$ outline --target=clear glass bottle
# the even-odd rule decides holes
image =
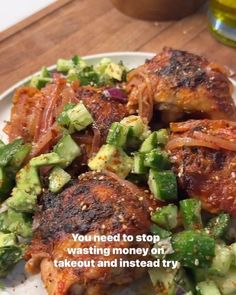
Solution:
[[[228,45],[236,47],[236,0],[210,0],[209,13],[209,15],[210,29],[214,36],[220,41]]]

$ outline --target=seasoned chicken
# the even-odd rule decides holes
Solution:
[[[215,64],[210,63],[207,59],[184,51],[175,50],[170,48],[164,48],[162,52],[150,60],[147,60],[145,64],[130,72],[128,76],[127,90],[129,94],[128,108],[130,113],[134,113],[138,111],[140,115],[150,121],[152,117],[154,108],[161,111],[162,121],[167,122],[172,122],[180,119],[185,113],[192,118],[227,119],[232,120],[236,120],[236,109],[232,97],[232,85],[226,74],[226,70]]]
[[[55,76],[53,83],[47,85],[40,90],[32,87],[23,87],[17,90],[13,98],[13,105],[11,113],[11,117],[4,130],[8,136],[10,141],[20,137],[26,142],[33,143],[32,157],[48,151],[52,148],[61,136],[61,130],[56,120],[64,108],[67,103],[76,103],[82,100],[90,112],[94,120],[93,127],[84,132],[75,133],[79,143],[83,143],[85,151],[88,157],[91,152],[95,152],[104,142],[106,136],[111,124],[116,121],[120,121],[127,113],[126,104],[119,102],[119,101],[106,98],[103,94],[104,88],[80,87],[76,84],[72,85],[67,84],[65,79],[59,76]]]
[[[170,124],[172,133],[170,140],[166,148],[170,153],[172,162],[174,163],[174,170],[178,176],[178,180],[181,188],[187,193],[189,197],[193,197],[201,200],[203,208],[212,213],[227,212],[236,216],[236,122],[220,120],[191,120],[180,123],[174,123]]]
[[[142,268],[101,268],[97,267],[71,268],[56,268],[53,263],[53,260],[89,260],[93,259],[96,261],[106,260],[110,261],[116,258],[131,259],[147,259],[131,255],[126,257],[123,255],[111,255],[106,257],[102,255],[69,255],[66,248],[105,247],[133,248],[136,247],[150,247],[146,242],[127,242],[123,241],[111,242],[79,242],[73,240],[71,234],[75,233],[86,236],[90,235],[104,235],[129,234],[135,236],[139,234],[148,233],[150,224],[150,210],[155,209],[156,203],[145,192],[126,180],[121,179],[113,173],[107,172],[100,173],[96,172],[88,172],[83,174],[71,185],[57,196],[50,193],[44,195],[41,201],[38,212],[34,218],[34,235],[25,257],[28,261],[26,265],[27,271],[31,273],[37,272],[39,267],[41,268],[41,275],[49,295],[79,294],[94,295],[104,295],[109,287],[113,284],[120,285],[128,283],[143,274],[146,270]]]

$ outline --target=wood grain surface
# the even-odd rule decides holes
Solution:
[[[122,14],[114,8],[109,0],[59,0],[55,6],[46,8],[43,14],[37,14],[28,19],[24,24],[20,23],[11,30],[11,34],[0,33],[0,92],[2,92],[15,83],[25,77],[40,69],[43,65],[47,66],[53,64],[60,57],[68,58],[75,54],[83,55],[114,51],[141,51],[158,52],[165,46],[171,46],[175,48],[188,50],[198,54],[204,55],[213,61],[229,67],[236,72],[236,50],[219,43],[209,34],[206,13],[206,8],[203,8],[195,14],[176,22],[150,22],[133,19]]]

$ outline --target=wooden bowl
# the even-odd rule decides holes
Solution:
[[[115,7],[122,12],[132,17],[142,19],[156,21],[176,20],[184,17],[194,13],[206,0],[111,0]]]

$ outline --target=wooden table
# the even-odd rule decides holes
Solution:
[[[176,48],[188,50],[196,53],[205,55],[213,61],[226,65],[236,72],[236,50],[218,43],[209,33],[207,26],[206,8],[201,9],[198,13],[189,17],[176,22],[149,22],[133,19],[122,14],[113,7],[109,0],[60,0],[30,18],[0,34],[0,92],[4,91],[10,86],[26,76],[38,70],[44,65],[48,66],[54,63],[60,57],[69,58],[75,54],[84,55],[113,51],[141,51],[158,52],[165,46],[171,46]]]

